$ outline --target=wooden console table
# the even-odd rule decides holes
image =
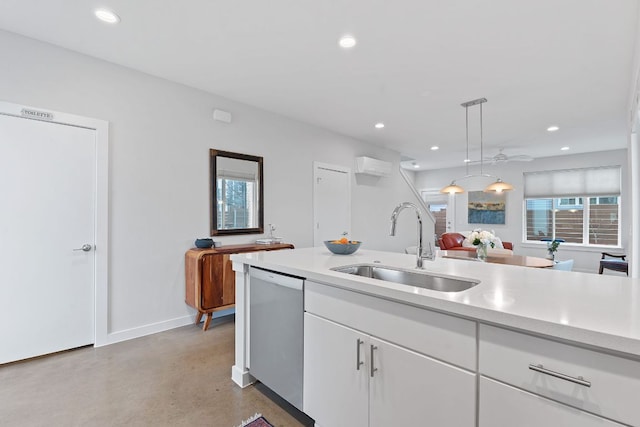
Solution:
[[[194,248],[187,251],[185,255],[185,278],[186,292],[185,303],[199,311],[195,321],[196,325],[200,323],[203,315],[207,315],[202,330],[207,330],[209,326],[214,312],[235,307],[235,275],[232,269],[231,254],[261,251],[268,251],[284,249],[293,249],[294,245],[281,243],[264,245],[256,244],[230,245],[207,249],[200,249]]]

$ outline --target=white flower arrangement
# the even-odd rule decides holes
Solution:
[[[469,235],[468,240],[475,246],[482,244],[494,248],[496,243],[496,237],[493,233],[486,230],[476,229]]]

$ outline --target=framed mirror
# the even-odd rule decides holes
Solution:
[[[210,149],[210,186],[211,236],[259,233],[264,233],[263,188],[263,157]]]

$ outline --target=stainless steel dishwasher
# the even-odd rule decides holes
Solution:
[[[251,267],[250,274],[249,305],[250,309],[249,332],[249,372],[257,379],[297,408],[302,411],[303,344],[303,279]]]

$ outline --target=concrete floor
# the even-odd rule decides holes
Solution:
[[[233,315],[214,320],[209,330],[204,332],[197,326],[188,326],[100,348],[87,347],[21,362],[0,366],[0,426],[197,426],[234,427],[258,411],[275,426],[291,427],[309,425],[309,421],[288,404],[274,403],[272,394],[262,386],[250,386],[242,390],[229,379],[234,359],[234,320]]]

